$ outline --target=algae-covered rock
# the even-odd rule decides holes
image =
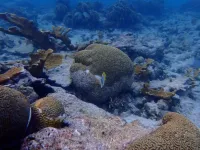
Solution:
[[[30,106],[27,99],[26,98],[23,94],[13,89],[7,87],[1,86],[0,87],[0,147],[4,144],[17,140],[18,140],[24,136],[25,136],[25,132],[29,123],[30,119]]]
[[[105,102],[108,98],[116,95],[123,90],[125,90],[130,87],[131,82],[130,82],[133,71],[133,64],[130,58],[124,53],[118,49],[113,47],[100,44],[91,44],[86,49],[76,53],[75,56],[75,61],[70,70],[71,72],[72,80],[74,85],[80,93],[84,94],[84,96],[88,100],[92,102],[97,103]]]

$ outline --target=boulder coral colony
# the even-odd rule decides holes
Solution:
[[[199,98],[200,94],[199,67],[199,39],[200,23],[198,19],[199,11],[196,7],[200,5],[196,0],[189,0],[182,5],[179,11],[175,10],[176,14],[167,10],[164,0],[134,0],[130,2],[120,0],[106,7],[100,1],[90,2],[80,2],[75,5],[69,0],[57,0],[53,11],[38,7],[29,2],[23,1],[8,2],[2,5],[0,16],[0,125],[0,150],[9,149],[33,150],[38,149],[56,150],[54,149],[91,150],[99,149],[106,150],[174,150],[178,149],[189,150],[200,150],[200,103]],[[13,5],[19,5],[19,10],[15,9]]]

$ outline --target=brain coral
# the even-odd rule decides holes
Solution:
[[[36,102],[31,105],[32,109],[32,118],[31,125],[33,126],[33,130],[36,131],[46,127],[54,127],[59,128],[63,126],[64,116],[64,112],[65,114],[64,108],[61,102],[52,97],[46,97],[41,99],[40,99],[36,101]]]
[[[76,52],[75,59],[75,63],[73,67],[71,68],[76,68],[77,64],[78,66],[81,64],[85,66],[93,74],[101,75],[103,71],[104,72],[105,72],[107,76],[107,84],[111,84],[115,82],[121,78],[121,77],[129,75],[132,75],[133,71],[133,65],[131,59],[124,53],[118,49],[110,46],[99,44],[94,44],[90,45],[84,50],[77,53]]]
[[[26,129],[30,119],[30,106],[25,96],[19,92],[13,89],[7,88],[9,87],[0,86],[0,147],[3,142],[4,144],[13,140],[19,139],[23,137],[25,133]]]
[[[177,113],[170,112],[165,115],[162,121],[163,121],[163,125],[151,134],[136,141],[130,145],[127,149],[128,150],[199,150],[200,148],[200,130],[192,123],[183,116]]]
[[[128,83],[130,83],[129,79],[133,73],[133,64],[130,58],[124,53],[118,49],[110,46],[99,44],[90,44],[86,49],[76,53],[74,59],[75,57],[75,61],[74,63],[71,67],[70,69],[72,77],[73,83],[78,90],[79,91],[83,92],[88,96],[83,96],[93,102],[102,102],[106,100],[107,98],[115,95],[120,92],[121,92],[122,89],[127,89],[124,87],[128,87]],[[100,87],[96,78],[97,74],[100,78],[105,71],[106,77],[106,79],[105,84],[103,88]]]

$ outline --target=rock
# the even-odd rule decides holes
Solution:
[[[67,57],[60,66],[57,67],[49,70],[46,73],[47,77],[48,75],[48,80],[51,80],[49,81],[64,88],[68,87],[71,83],[72,79],[71,81],[70,72],[70,68],[73,62],[73,59],[69,57]]]
[[[125,125],[122,120],[117,117],[112,117],[104,118],[100,117],[96,118],[88,117],[79,117],[72,120],[71,119],[71,123],[70,127],[62,129],[46,128],[36,133],[30,135],[25,139],[21,149],[23,150],[28,149],[44,149],[44,148],[49,150],[60,149],[66,150],[71,149],[81,150],[85,149],[90,150],[103,149],[101,150],[119,149],[123,149],[129,143],[148,134],[153,129],[147,129],[139,125],[137,121],[130,124]]]
[[[71,94],[65,93],[53,93],[48,95],[51,96],[62,102],[62,103],[64,106],[66,115],[70,117],[77,117],[88,116],[88,115],[92,117],[102,117],[111,116],[111,114],[96,106],[92,104],[88,103],[85,102],[79,99],[75,96]]]
[[[154,102],[147,102],[144,106],[144,108],[147,114],[147,117],[155,119],[159,118],[157,117],[160,116],[160,112],[158,108],[158,105]]]
[[[162,100],[162,99],[157,102],[158,109],[164,110],[168,110],[169,108],[168,103],[167,105],[166,100]]]
[[[135,80],[132,84],[131,88],[132,90],[132,94],[133,92],[134,96],[138,96],[142,94],[141,93],[143,87],[143,83],[141,82],[135,82]]]

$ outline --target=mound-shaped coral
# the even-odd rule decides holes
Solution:
[[[108,27],[119,27],[117,28],[125,27],[129,27],[134,25],[140,22],[141,20],[141,19],[140,15],[136,12],[134,10],[133,6],[131,5],[127,2],[123,0],[118,0],[109,10],[108,8],[107,17],[107,21]]]
[[[65,114],[64,108],[61,102],[52,97],[46,97],[41,99],[40,99],[36,101],[36,102],[31,105],[32,109],[32,122],[31,120],[32,130],[35,131],[36,131],[46,127],[54,127],[59,128],[64,126],[65,124],[64,112]]]
[[[99,44],[91,44],[86,49],[75,54],[75,62],[71,68],[72,79],[75,86],[80,92],[85,94],[86,99],[92,102],[104,102],[107,98],[115,95],[122,91],[122,89],[127,89],[129,86],[132,74],[133,74],[133,64],[129,57],[124,53],[118,49],[113,47],[108,46]],[[103,85],[101,84],[103,79]]]
[[[64,17],[63,21],[66,26],[69,26],[75,28],[95,28],[99,27],[100,23],[100,17],[99,13],[95,10],[94,3],[86,2],[79,2],[77,6],[76,7],[75,11],[69,13]]]
[[[136,141],[127,148],[127,150],[151,150],[149,149],[156,150],[176,150],[180,149],[187,150],[199,150],[200,148],[200,130],[192,123],[183,116],[179,114],[171,112],[164,116],[163,121],[162,119],[163,125],[151,134]]]
[[[25,132],[30,120],[31,113],[30,108],[30,106],[25,96],[19,92],[13,89],[7,88],[9,87],[0,86],[0,147],[2,146],[1,144],[6,144],[4,143],[10,142],[14,140],[18,140],[24,136],[25,136]]]

